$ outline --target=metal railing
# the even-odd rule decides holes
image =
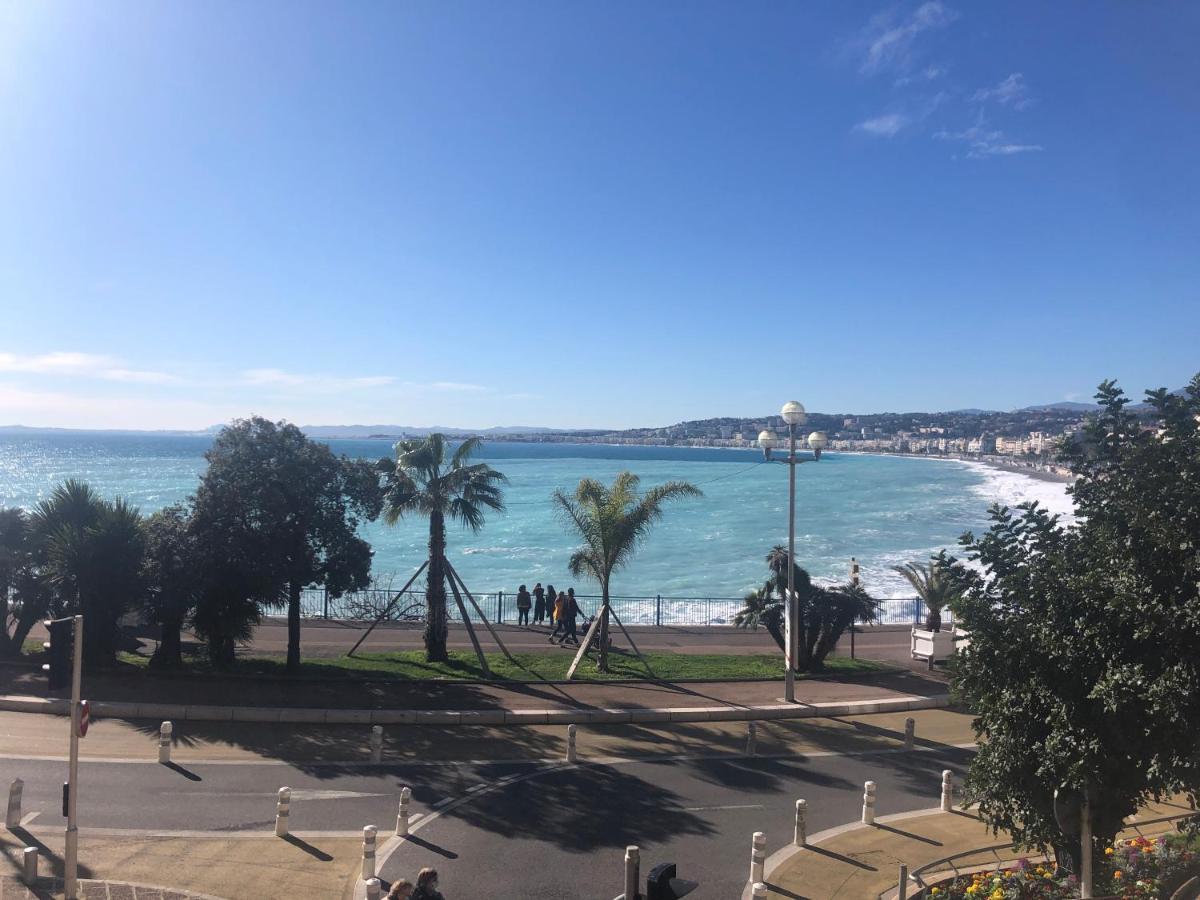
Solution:
[[[699,627],[732,625],[734,617],[744,604],[743,599],[724,597],[653,596],[612,596],[609,602],[618,617],[625,625]],[[354,621],[374,621],[390,604],[399,592],[380,589],[369,589],[333,597],[324,589],[303,590],[301,597],[301,613],[304,617]],[[894,598],[881,601],[879,624],[922,624],[926,616],[926,605],[918,598]],[[515,624],[519,621],[515,592],[498,591],[472,595],[486,616],[493,622]],[[398,596],[386,620],[396,622],[421,622],[425,615],[425,590],[409,590]],[[576,594],[584,618],[595,613],[600,603],[600,595]],[[450,621],[461,621],[461,616],[452,596],[448,593],[447,613]],[[949,611],[942,611],[943,623],[950,624],[954,621]]]

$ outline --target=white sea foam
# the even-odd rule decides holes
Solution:
[[[1066,493],[1067,483],[1040,479],[1019,473],[1006,471],[978,462],[963,460],[954,460],[959,464],[972,470],[982,476],[983,481],[972,488],[975,492],[991,501],[1013,508],[1023,502],[1036,501],[1050,513],[1059,515],[1065,523],[1074,520],[1074,508],[1072,498]]]

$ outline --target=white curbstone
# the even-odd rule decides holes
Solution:
[[[370,754],[371,762],[378,763],[382,762],[383,740],[383,728],[379,725],[374,725],[371,730],[370,743]]]
[[[567,738],[566,761],[569,763],[576,763],[577,759],[577,748],[576,744],[577,736],[577,727],[574,723],[567,726]]]
[[[23,780],[18,777],[12,781],[10,787],[5,824],[7,829],[12,830],[19,827],[22,814]]]
[[[951,770],[943,770],[942,777],[940,807],[943,812],[950,812],[953,808],[953,774]]]
[[[750,873],[750,879],[752,883],[762,882],[764,878],[765,850],[765,834],[761,832],[755,832],[752,837],[752,849]]]
[[[806,846],[807,842],[807,829],[806,822],[807,804],[805,799],[800,799],[796,801],[795,821],[794,845],[798,847]]]
[[[761,881],[753,884],[752,891],[752,896],[753,900],[767,900],[768,895],[766,885]]]
[[[747,731],[746,756],[755,756],[757,748],[757,724],[753,721],[747,722]]]
[[[624,861],[624,894],[625,900],[635,900],[639,896],[638,889],[640,878],[640,851],[638,846],[627,846]]]
[[[399,809],[396,824],[395,834],[400,837],[406,837],[409,833],[409,825],[410,815],[409,806],[411,798],[411,789],[408,787],[403,787],[400,794]]]
[[[380,900],[382,887],[381,882],[378,878],[371,878],[366,880],[365,886],[366,888],[366,896],[367,900]]]
[[[160,764],[167,764],[171,762],[171,747],[173,732],[173,724],[169,721],[163,721],[160,726],[159,734],[158,753],[158,760]]]
[[[375,878],[375,871],[377,830],[376,826],[371,825],[363,827],[362,859],[362,867],[361,876],[363,880],[368,881]]]
[[[38,848],[34,847],[25,847],[23,851],[23,865],[22,880],[25,885],[32,888],[36,883],[38,879]]]
[[[869,825],[874,823],[875,817],[876,785],[875,781],[865,781],[864,786],[862,813],[861,824]]]
[[[915,719],[910,717],[905,720],[904,750],[911,750],[914,748],[915,728]]]
[[[289,825],[291,792],[289,787],[281,787],[278,792],[277,797],[277,809],[275,825],[275,835],[279,837],[283,837],[289,834]]]

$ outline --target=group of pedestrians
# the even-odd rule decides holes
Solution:
[[[426,867],[419,871],[415,888],[412,882],[405,878],[401,878],[392,883],[386,900],[445,900],[443,896],[438,889],[438,874],[435,869]]]
[[[536,625],[546,624],[548,618],[553,627],[548,641],[564,644],[571,643],[577,646],[579,642],[577,628],[578,617],[583,614],[572,587],[563,592],[556,592],[554,586],[549,584],[544,589],[539,581],[531,593],[523,583],[517,593],[518,625],[530,625],[530,614],[532,610],[532,623]]]

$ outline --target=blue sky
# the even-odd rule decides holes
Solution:
[[[0,423],[94,427],[201,427],[253,412],[309,424],[629,426],[773,411],[789,397],[825,412],[1016,406],[1089,396],[1099,379],[1117,376],[1128,389],[1182,385],[1200,366],[1200,198],[1198,5],[1193,3],[519,3],[260,3],[4,3],[0,18]]]

